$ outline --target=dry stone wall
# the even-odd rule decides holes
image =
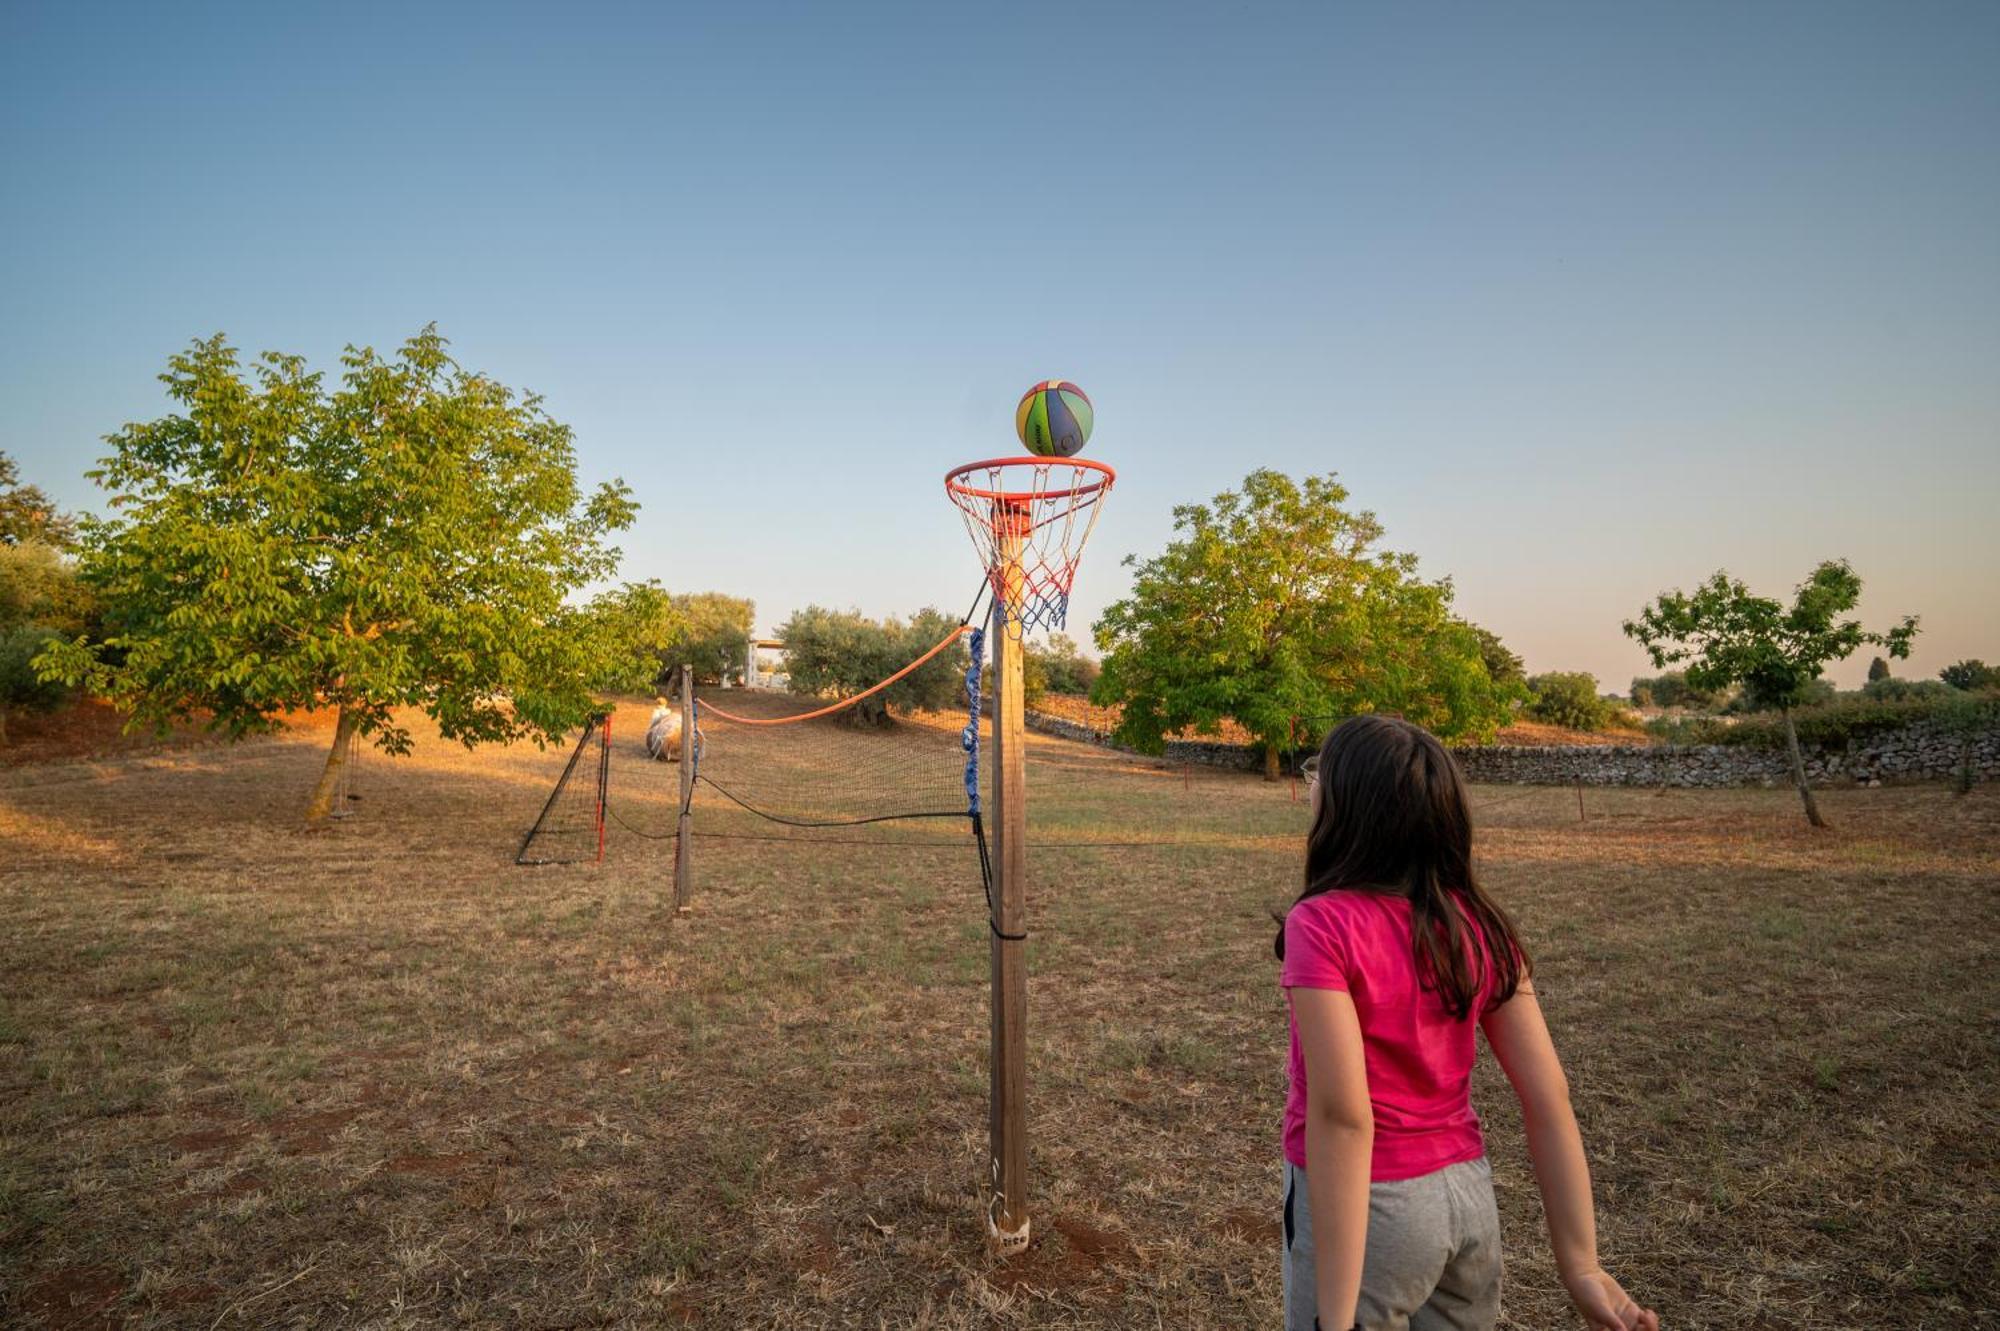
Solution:
[[[1488,783],[1671,787],[1717,787],[1783,784],[1791,779],[1783,752],[1738,745],[1586,746],[1490,746],[1459,747],[1453,752],[1471,780]],[[1861,784],[1954,778],[1967,759],[1981,780],[2000,780],[2000,726],[1989,726],[1968,736],[1930,722],[1917,723],[1846,742],[1805,747],[1808,777],[1817,784]],[[1163,762],[1261,771],[1262,753],[1254,747],[1198,741],[1168,743]],[[1106,732],[1059,718],[1029,711],[1025,720],[1031,730],[1110,747]]]

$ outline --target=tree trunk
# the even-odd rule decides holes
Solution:
[[[1274,743],[1267,742],[1265,746],[1264,779],[1268,782],[1275,782],[1281,779],[1281,757],[1279,747]]]
[[[1827,826],[1817,807],[1816,800],[1808,782],[1796,728],[1789,708],[1784,708],[1782,712],[1792,775],[1803,802],[1808,821],[1814,828],[1823,828]]]
[[[347,761],[349,742],[360,720],[358,710],[343,706],[339,712],[331,748],[321,775],[306,811],[306,820],[309,825],[316,825],[324,821],[332,811],[332,802]]]

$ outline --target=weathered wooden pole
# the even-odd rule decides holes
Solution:
[[[988,1201],[988,1244],[997,1255],[1025,1250],[1030,1238],[1025,1101],[1027,986],[1024,948],[1026,871],[1023,615],[1024,574],[1020,556],[1030,517],[1026,504],[1003,499],[995,502],[998,573],[991,634],[995,683],[995,868],[993,928],[990,932],[991,1042],[990,1154],[993,1192]]]
[[[691,857],[691,803],[696,773],[696,723],[694,689],[691,666],[685,664],[680,667],[680,700],[681,734],[679,774],[680,807],[677,822],[674,859],[674,901],[677,914],[686,914],[690,907],[692,870]]]

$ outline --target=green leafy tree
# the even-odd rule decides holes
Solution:
[[[1939,672],[1939,679],[1954,688],[1969,692],[2000,688],[2000,667],[1989,667],[1981,660],[1969,658],[1946,667]]]
[[[1891,679],[1891,669],[1887,660],[1879,655],[1871,660],[1867,673],[1867,682],[1872,683]]]
[[[753,601],[712,592],[676,595],[671,600],[679,621],[676,630],[665,640],[659,653],[662,681],[670,680],[682,664],[691,665],[697,682],[713,684],[741,671],[747,655],[754,614]]]
[[[1586,672],[1550,672],[1531,677],[1527,682],[1530,696],[1523,711],[1530,719],[1575,730],[1594,732],[1607,729],[1617,717],[1617,711],[1599,695],[1597,678]]]
[[[54,710],[66,700],[69,690],[59,683],[42,678],[33,666],[34,659],[52,643],[62,640],[53,630],[37,625],[22,624],[0,629],[0,745],[6,744],[8,717],[13,712],[44,712]]]
[[[1265,747],[1267,776],[1276,779],[1280,753],[1292,743],[1295,718],[1323,719],[1373,711],[1398,713],[1447,737],[1490,738],[1517,695],[1490,678],[1476,631],[1451,614],[1451,584],[1419,579],[1414,556],[1377,549],[1383,530],[1373,514],[1347,509],[1348,491],[1332,476],[1308,476],[1302,485],[1274,470],[1257,470],[1235,491],[1174,509],[1176,537],[1153,559],[1125,561],[1136,570],[1131,594],[1108,608],[1094,630],[1104,663],[1093,696],[1100,704],[1121,704],[1120,742],[1157,753],[1169,735],[1186,728],[1212,734],[1228,718],[1250,731]]]
[[[777,631],[785,643],[788,689],[794,693],[839,700],[862,693],[916,661],[959,626],[958,619],[928,607],[905,621],[893,618],[877,621],[853,611],[838,611],[811,605],[794,613]],[[854,724],[884,726],[892,722],[890,707],[936,710],[962,704],[967,650],[955,644],[892,685],[856,704],[846,715]]]
[[[1885,633],[1870,632],[1848,614],[1858,602],[1863,582],[1846,561],[1823,561],[1796,590],[1792,605],[1752,594],[1745,584],[1720,570],[1693,592],[1667,591],[1622,628],[1645,647],[1656,668],[1685,662],[1688,681],[1698,688],[1719,689],[1740,684],[1747,699],[1781,711],[1793,777],[1812,826],[1825,826],[1806,776],[1793,713],[1829,663],[1843,660],[1864,644],[1882,646],[1891,659],[1907,659],[1919,622],[1913,615]]]
[[[114,451],[92,477],[114,492],[114,518],[84,523],[85,577],[101,597],[112,631],[101,645],[78,640],[50,646],[38,660],[44,676],[91,687],[129,713],[135,726],[209,714],[211,725],[234,736],[275,727],[288,709],[337,708],[329,757],[306,807],[309,820],[325,816],[350,736],[360,733],[389,753],[407,752],[411,738],[395,709],[420,707],[447,737],[466,742],[558,739],[591,711],[593,690],[616,682],[643,688],[657,663],[629,639],[631,596],[575,606],[571,594],[614,573],[619,553],[604,538],[630,524],[637,509],[621,482],[579,493],[571,429],[547,416],[540,402],[454,364],[435,328],[426,328],[390,359],[349,347],[338,387],[330,388],[296,356],[265,353],[248,375],[220,334],[172,357],[162,380],[180,411],[108,436]]]
[[[11,546],[29,542],[38,542],[60,549],[68,547],[74,539],[76,528],[74,519],[61,513],[39,487],[20,484],[17,464],[4,451],[0,451],[0,546]]]

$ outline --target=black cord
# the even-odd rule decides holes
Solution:
[[[707,776],[697,776],[697,781],[705,783],[745,810],[760,818],[783,825],[808,828],[854,826],[907,819],[964,818],[968,815],[963,811],[904,812],[856,818],[818,821],[786,818],[757,808]]]
[[[664,833],[649,833],[626,821],[618,811],[607,801],[604,810],[622,827],[633,834],[649,840],[673,840],[678,832],[672,831]]]
[[[961,621],[962,626],[971,625],[974,621],[974,615],[978,611],[980,602],[988,596],[992,589],[991,576],[981,579],[979,590],[976,594],[971,605]]]
[[[995,919],[992,890],[992,868],[991,859],[983,828],[983,817],[978,814],[972,814],[973,833],[978,844],[980,862],[982,889],[985,897],[989,926],[993,936],[1005,941],[1023,941],[1029,936],[1025,933],[1009,934],[1000,930]]]
[[[690,834],[695,837],[705,839],[774,842],[808,845],[863,845],[876,846],[963,849],[965,842],[928,839],[867,838],[847,838],[697,831]]]

